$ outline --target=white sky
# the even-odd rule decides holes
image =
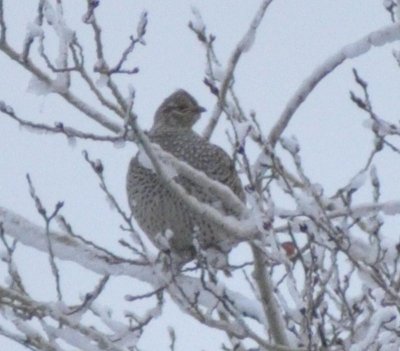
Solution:
[[[258,5],[259,1],[169,1],[155,0],[151,1],[103,0],[96,14],[103,29],[106,57],[115,62],[126,45],[130,34],[135,32],[140,13],[145,9],[150,13],[145,47],[137,47],[132,56],[132,66],[140,66],[140,73],[120,81],[122,90],[127,92],[127,82],[137,90],[135,109],[144,128],[149,127],[158,104],[175,89],[184,88],[191,92],[208,111],[197,129],[202,129],[215,101],[203,83],[205,63],[204,50],[187,26],[193,4],[201,12],[208,31],[216,35],[215,47],[221,62],[225,63],[237,42],[247,29]],[[343,46],[390,22],[380,0],[276,0],[271,6],[259,30],[252,50],[241,58],[236,75],[236,90],[246,111],[255,110],[266,134],[299,84],[323,61]],[[25,174],[29,172],[44,203],[50,207],[60,200],[66,201],[63,213],[74,226],[75,231],[111,249],[119,250],[117,240],[125,235],[118,228],[120,221],[117,214],[111,211],[98,187],[96,177],[80,155],[83,149],[89,150],[91,158],[102,158],[108,183],[120,201],[127,208],[125,196],[125,176],[129,158],[136,152],[134,147],[117,148],[111,145],[78,141],[76,147],[71,147],[64,137],[36,135],[21,129],[7,117],[0,115],[0,205],[9,208],[35,222],[42,224],[28,193]],[[328,194],[343,185],[362,167],[371,148],[372,136],[361,124],[367,118],[349,101],[349,89],[357,90],[350,70],[355,66],[369,83],[374,106],[383,118],[398,121],[400,83],[399,70],[391,55],[394,46],[374,49],[362,57],[342,65],[321,84],[297,113],[285,135],[295,134],[300,142],[307,174],[325,187]],[[0,98],[13,107],[20,117],[38,122],[60,121],[87,131],[107,133],[55,96],[38,96],[27,91],[30,75],[0,53]],[[178,350],[214,349],[223,339],[217,332],[210,332],[169,305],[167,317],[155,322],[150,332],[143,337],[143,347],[148,350],[168,348],[166,325],[177,326]],[[39,299],[54,298],[53,282],[43,285],[43,278],[48,277],[47,256],[19,253],[20,267],[30,288]],[[5,12],[10,43],[21,49],[27,24],[33,20],[36,4],[34,0],[5,1]],[[68,24],[77,30],[78,38],[88,49],[87,63],[93,58],[92,33],[81,21],[86,1],[68,0],[65,8]],[[382,190],[384,199],[393,199],[399,196],[396,174],[400,174],[400,162],[393,156],[378,157],[378,171],[385,186]],[[146,291],[146,287],[136,282],[118,279],[112,292],[106,294],[116,307],[133,308],[122,301],[125,294]],[[69,290],[72,301],[76,301],[78,295],[91,289],[96,279],[70,273],[64,282],[64,289]],[[214,142],[228,147],[222,124],[213,138]],[[23,349],[0,337],[1,350],[19,351]],[[75,83],[75,92],[98,108],[98,103]],[[67,266],[65,273],[80,272],[80,268]],[[47,41],[50,47],[56,48],[55,37],[49,37]]]

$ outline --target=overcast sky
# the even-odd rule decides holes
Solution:
[[[103,0],[96,13],[103,30],[106,56],[111,63],[116,61],[128,42],[130,34],[135,32],[140,13],[147,9],[149,20],[145,46],[138,46],[133,53],[131,63],[140,68],[140,73],[121,80],[121,89],[126,92],[130,83],[136,90],[135,110],[143,127],[148,128],[151,124],[154,111],[162,100],[177,88],[187,89],[208,111],[196,128],[201,132],[215,102],[204,83],[205,57],[203,48],[186,25],[192,19],[191,6],[196,6],[202,15],[208,31],[216,35],[215,47],[221,63],[225,64],[236,44],[246,30],[260,1],[177,1]],[[297,87],[318,65],[342,47],[391,22],[380,0],[276,0],[268,10],[251,51],[242,57],[236,72],[236,89],[244,110],[256,112],[266,135]],[[42,199],[50,207],[60,200],[65,201],[63,213],[78,232],[106,247],[119,251],[118,239],[125,236],[118,228],[120,221],[116,212],[112,212],[97,184],[96,177],[84,161],[81,152],[86,148],[92,157],[103,160],[108,183],[126,209],[125,176],[129,159],[137,150],[132,144],[121,148],[111,145],[79,141],[72,147],[64,137],[33,134],[18,127],[14,121],[0,114],[0,205],[11,209],[38,224],[42,224],[29,196],[25,175],[29,172]],[[297,113],[285,135],[295,134],[300,142],[307,174],[323,185],[329,194],[344,184],[362,167],[371,148],[372,136],[362,124],[366,117],[349,100],[349,89],[356,89],[351,68],[356,67],[370,85],[370,92],[377,111],[386,119],[398,121],[400,81],[398,68],[390,53],[399,44],[371,50],[365,55],[342,65],[319,86]],[[29,88],[31,76],[0,52],[0,99],[12,106],[19,116],[38,122],[60,121],[90,132],[109,133],[53,95],[39,96]],[[177,326],[178,350],[214,349],[224,339],[216,332],[205,333],[206,329],[181,314],[174,306],[169,306],[168,319],[157,320],[148,335],[144,335],[142,346],[147,350],[168,348],[166,325]],[[5,15],[11,44],[21,49],[28,23],[35,17],[36,0],[5,0]],[[47,256],[34,254],[29,250],[19,256],[20,267],[34,296],[42,300],[54,298],[53,292],[43,285],[41,274],[48,277]],[[64,0],[67,22],[87,49],[87,63],[93,58],[92,32],[82,22],[86,1]],[[383,189],[383,199],[392,199],[399,195],[396,174],[400,174],[400,162],[393,156],[382,156],[376,160],[382,180],[386,185]],[[122,298],[129,292],[147,291],[141,284],[120,279],[106,296],[116,307],[131,308]],[[64,288],[71,284],[71,300],[91,289],[97,278],[71,275],[64,282]],[[100,104],[75,82],[72,87],[78,95],[101,110]],[[212,140],[230,150],[223,131],[227,124],[221,124]],[[1,350],[18,351],[22,348],[0,337]],[[46,38],[50,50],[57,47],[55,36]],[[68,267],[67,272],[80,271],[75,267]],[[192,337],[191,333],[209,337]],[[33,266],[44,268],[31,270]]]

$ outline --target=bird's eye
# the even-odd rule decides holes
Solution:
[[[180,104],[182,105],[177,105],[177,109],[181,111],[184,111],[188,109],[188,106],[186,105]]]

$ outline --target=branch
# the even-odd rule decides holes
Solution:
[[[213,131],[217,124],[225,103],[225,98],[230,84],[233,78],[234,71],[239,60],[242,54],[250,50],[251,47],[255,40],[256,32],[265,14],[267,9],[273,0],[264,0],[257,11],[251,23],[249,28],[241,40],[240,40],[232,54],[227,66],[226,72],[223,78],[219,92],[218,100],[210,120],[203,133],[203,138],[209,139]]]
[[[4,13],[3,0],[0,0],[0,43],[2,44],[6,42],[6,33],[7,29],[4,18]]]
[[[0,112],[1,112],[7,115],[17,122],[18,122],[21,127],[26,127],[26,128],[44,132],[44,133],[61,134],[65,135],[68,138],[75,138],[98,141],[104,141],[114,143],[121,143],[126,142],[127,136],[123,135],[118,136],[114,135],[109,136],[105,135],[99,135],[90,133],[86,133],[74,128],[67,126],[60,122],[56,122],[54,126],[52,126],[42,123],[36,123],[20,118],[11,107],[2,101],[0,101]]]
[[[99,249],[74,237],[60,233],[50,231],[50,235],[53,246],[54,256],[61,260],[73,262],[91,271],[101,275],[126,276],[134,278],[150,284],[156,289],[160,288],[160,284],[165,284],[164,280],[165,274],[162,265],[158,265],[154,264],[151,266],[140,261],[135,261],[122,258],[104,250]],[[21,216],[14,213],[3,207],[0,207],[0,223],[3,223],[4,231],[5,235],[11,236],[23,244],[43,252],[47,253],[47,242],[45,229],[39,227]],[[205,291],[200,280],[182,274],[174,278],[176,285],[179,285],[181,289],[186,296],[196,297],[197,301],[206,308],[212,309],[219,302],[210,292]],[[226,296],[241,314],[256,320],[262,322],[264,318],[259,303],[236,292],[225,289]]]
[[[285,331],[286,329],[282,317],[282,313],[273,293],[272,282],[270,278],[269,273],[266,269],[266,263],[263,258],[264,256],[263,251],[255,245],[251,245],[254,261],[254,278],[257,284],[259,291],[264,313],[268,321],[269,330],[271,333],[275,342],[280,345],[285,346],[290,346]]]
[[[53,80],[32,62],[29,58],[25,61],[21,61],[21,56],[11,47],[5,42],[0,43],[0,50],[6,54],[10,58],[15,61],[24,68],[33,74],[39,80],[53,89],[53,92],[61,96],[69,103],[90,118],[94,120],[107,129],[116,133],[119,133],[123,131],[122,126],[112,121],[107,117],[86,103],[68,90],[62,89],[57,89],[57,87],[52,84]]]
[[[162,162],[167,162],[172,164],[177,173],[190,179],[207,191],[217,196],[222,203],[228,208],[230,209],[240,218],[248,215],[248,211],[246,207],[231,189],[227,186],[218,181],[212,179],[205,174],[205,173],[194,168],[187,163],[178,159],[171,154],[165,151],[157,144],[151,144],[153,149]]]
[[[135,118],[133,116],[130,121],[134,132],[136,134],[138,141],[142,146],[146,154],[149,158],[153,166],[155,171],[168,189],[170,190],[182,200],[188,208],[196,214],[202,216],[212,223],[218,226],[225,232],[229,233],[234,237],[241,240],[246,239],[248,240],[255,236],[258,231],[257,227],[249,221],[240,221],[232,216],[223,216],[218,210],[206,203],[201,202],[195,197],[187,193],[184,187],[174,181],[174,180],[164,168],[153,149],[151,142],[138,125]]]
[[[351,44],[347,45],[338,51],[337,53],[330,57],[311,74],[300,86],[292,97],[288,102],[281,116],[269,133],[268,140],[268,144],[271,148],[275,147],[278,140],[289,123],[294,114],[300,106],[317,85],[321,82],[323,78],[332,72],[347,59],[351,59],[362,55],[369,51],[372,47],[384,45],[400,39],[400,24],[393,24],[395,25],[386,26],[367,35]]]
[[[74,318],[70,318],[62,313],[62,312],[52,308],[50,304],[46,304],[37,302],[24,295],[21,294],[13,290],[0,286],[0,305],[8,305],[16,310],[29,311],[30,315],[42,319],[49,316],[55,320],[60,322],[63,326],[68,328],[90,338],[93,341],[97,342],[99,348],[103,350],[116,351],[123,351],[123,349],[117,346],[104,335],[92,327],[86,327],[76,322]]]

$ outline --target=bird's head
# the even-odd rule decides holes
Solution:
[[[205,108],[201,107],[193,97],[189,93],[184,90],[180,89],[165,99],[156,112],[152,129],[152,131],[167,130],[192,129],[191,128],[199,118],[201,113],[205,111]]]

